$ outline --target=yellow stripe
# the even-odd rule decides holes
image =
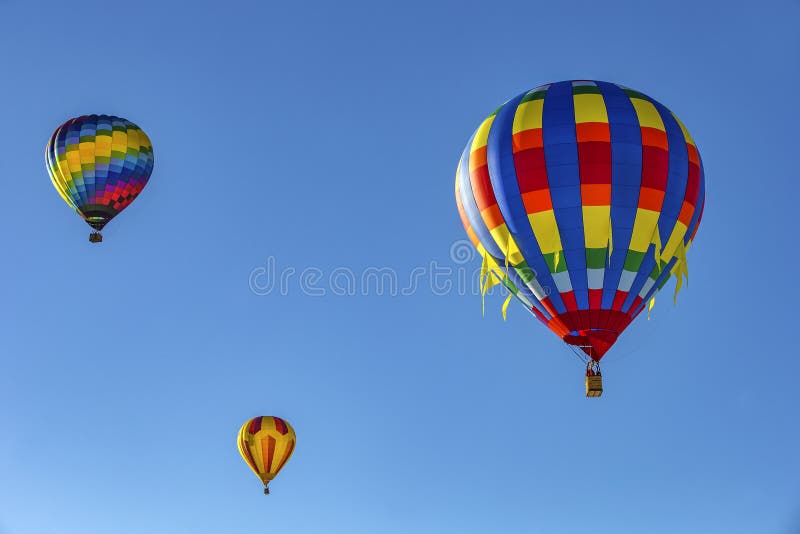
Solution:
[[[512,130],[514,134],[526,130],[542,128],[543,99],[540,99],[526,102],[519,105],[515,113]]]
[[[95,152],[96,156],[103,157],[110,157],[111,153],[112,141],[112,137],[109,135],[98,135],[95,139]]]
[[[85,166],[89,168],[94,168],[95,158],[95,145],[94,141],[88,142],[84,141],[79,143],[80,163],[81,161],[82,168]]]
[[[138,130],[139,136],[139,141],[140,147],[149,149],[152,148],[152,144],[149,138],[146,133],[142,130]]]
[[[493,116],[486,118],[476,131],[471,148],[471,153],[478,149],[487,145],[489,132],[494,119],[494,114]]]
[[[585,248],[605,248],[609,242],[610,212],[610,206],[582,206],[585,242]]]
[[[127,136],[125,132],[117,131],[112,131],[112,150],[116,152],[120,152],[125,153],[127,149]]]
[[[127,148],[132,149],[137,153],[139,152],[141,146],[139,141],[140,133],[139,129],[132,128],[127,129]]]
[[[608,118],[604,101],[602,95],[596,94],[575,94],[574,99],[575,119],[576,123],[595,122],[603,122],[608,123]]]
[[[506,224],[502,224],[490,231],[490,232],[496,243],[510,264],[513,266],[520,264],[524,259],[514,239],[508,230]]]
[[[641,208],[637,208],[632,237],[630,242],[629,249],[639,252],[646,252],[650,244],[654,229],[659,217],[659,213],[654,211]]]
[[[527,215],[531,226],[542,253],[547,254],[554,253],[563,249],[553,209],[545,211]]]
[[[634,97],[630,99],[635,109],[639,122],[640,126],[659,129],[665,132],[665,128],[661,117],[656,108],[651,102]]]

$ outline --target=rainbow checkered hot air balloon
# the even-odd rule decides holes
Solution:
[[[296,441],[295,433],[289,423],[279,417],[269,416],[260,416],[247,421],[240,429],[237,441],[239,451],[242,457],[251,469],[261,480],[264,485],[264,493],[269,495],[269,484],[289,460],[294,450]]]
[[[100,231],[107,223],[135,200],[147,183],[152,172],[154,163],[153,149],[149,138],[138,126],[123,118],[105,115],[90,115],[70,119],[55,130],[47,145],[45,157],[47,169],[53,184],[64,201],[77,212],[95,231],[89,236],[92,242],[103,241]]]
[[[616,84],[597,81],[566,81],[539,86],[508,101],[482,122],[466,146],[459,163],[456,178],[456,202],[467,234],[483,259],[482,290],[500,282],[556,335],[588,356],[587,376],[600,368],[596,365],[634,318],[653,303],[655,294],[673,274],[676,278],[675,297],[688,273],[686,255],[700,223],[705,199],[703,166],[696,145],[682,123],[662,104],[639,92]]]

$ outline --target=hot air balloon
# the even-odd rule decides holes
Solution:
[[[90,115],[70,119],[55,130],[46,147],[46,165],[53,184],[63,200],[79,214],[95,231],[90,234],[90,242],[102,242],[102,236],[100,232],[107,223],[135,200],[149,180],[154,164],[152,145],[148,137],[138,126],[123,118],[105,115]]]
[[[456,173],[456,200],[461,219],[469,237],[482,259],[482,291],[500,282],[511,291],[502,311],[513,296],[586,361],[586,396],[599,396],[602,392],[599,362],[634,318],[653,306],[655,294],[673,275],[676,279],[675,298],[688,274],[686,254],[695,236],[703,213],[705,194],[703,166],[696,145],[684,125],[665,106],[642,93],[616,84],[598,81],[566,81],[539,86],[504,103],[479,126],[463,151]]]
[[[264,485],[264,493],[269,495],[269,483],[282,469],[293,453],[296,441],[295,433],[289,423],[280,418],[272,416],[261,416],[249,420],[241,427],[238,437],[238,448],[241,455],[249,467],[261,480]]]

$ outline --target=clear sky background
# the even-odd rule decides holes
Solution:
[[[800,70],[800,2],[436,2],[46,2],[0,1],[1,155],[3,260],[0,267],[0,526],[2,534],[403,533],[800,533],[800,430],[797,412],[797,135]],[[456,162],[472,131],[499,103],[535,85],[574,77],[615,81],[647,93],[672,109],[691,130],[704,158],[708,192],[704,219],[689,257],[690,283],[673,307],[671,281],[648,320],[642,315],[604,361],[606,394],[598,401],[584,398],[582,366],[559,340],[514,303],[504,323],[501,292],[489,297],[484,319],[479,296],[432,290],[426,277],[411,295],[310,296],[293,277],[287,291],[260,295],[250,289],[249,277],[273,257],[277,269],[321,269],[321,288],[334,268],[392,267],[403,281],[432,262],[474,272],[481,262],[453,263],[450,245],[465,237],[452,197]],[[43,147],[56,125],[87,112],[122,115],[141,126],[154,142],[155,172],[141,197],[107,227],[103,245],[88,244],[89,228],[59,199],[44,170]],[[297,451],[266,497],[236,451],[235,432],[247,418],[264,414],[280,415],[295,425]]]

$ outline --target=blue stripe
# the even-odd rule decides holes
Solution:
[[[513,150],[513,122],[520,102],[527,92],[525,92],[512,99],[497,112],[488,136],[487,147],[487,158],[490,180],[499,208],[508,228],[528,266],[533,270],[537,281],[545,291],[550,288],[550,300],[558,313],[565,313],[566,309],[542,253],[531,226],[521,195],[515,165]]]
[[[462,205],[470,225],[481,243],[489,254],[501,265],[505,264],[504,255],[495,242],[493,237],[484,222],[477,207],[469,176],[469,161],[470,149],[475,135],[473,133],[462,154],[458,175],[460,196]],[[551,316],[539,303],[537,299],[518,275],[514,269],[509,269],[509,278],[517,287],[521,294],[530,300],[532,304],[547,317]]]
[[[635,316],[635,314],[640,312],[641,310],[659,290],[660,285],[670,276],[670,271],[678,259],[673,257],[667,264],[663,271],[659,275],[654,285],[646,294],[643,300],[631,314],[631,316]]]
[[[672,233],[677,223],[685,194],[688,180],[689,157],[684,135],[679,125],[669,110],[659,103],[651,99],[651,101],[659,112],[666,129],[669,149],[669,163],[668,178],[665,196],[658,222],[660,235],[666,240]],[[662,245],[666,245],[665,241]]]
[[[560,82],[551,85],[545,95],[542,120],[545,161],[550,191],[556,220],[564,250],[564,258],[579,309],[588,309],[589,306],[581,194],[572,82]]]
[[[78,207],[84,206],[89,202],[83,185],[83,176],[82,169],[73,169],[70,165],[69,169],[71,174],[75,173],[79,174],[80,178],[72,178],[75,183],[75,187],[73,199]],[[67,144],[75,144],[79,143],[79,139],[81,126],[80,122],[73,122],[63,134]]]
[[[636,112],[627,94],[615,84],[604,82],[597,82],[606,106],[610,131],[612,159],[612,180],[611,211],[613,250],[604,278],[601,309],[611,309],[631,241],[641,183],[642,165],[641,132]]]
[[[699,223],[699,218],[703,208],[705,199],[705,187],[704,170],[701,157],[698,150],[699,166],[699,182],[698,197],[695,204],[695,210],[690,221],[685,238],[685,243],[687,243]]]
[[[688,174],[688,153],[684,137],[680,127],[667,109],[659,103],[648,97],[649,101],[655,106],[661,117],[667,133],[668,149],[668,166],[666,192],[657,223],[663,247],[669,238],[676,223],[686,189]],[[647,251],[623,306],[623,311],[627,311],[643,287],[652,271],[656,266],[655,253],[655,245],[651,245]],[[649,293],[656,293],[658,282]],[[663,271],[658,277],[664,276]]]

